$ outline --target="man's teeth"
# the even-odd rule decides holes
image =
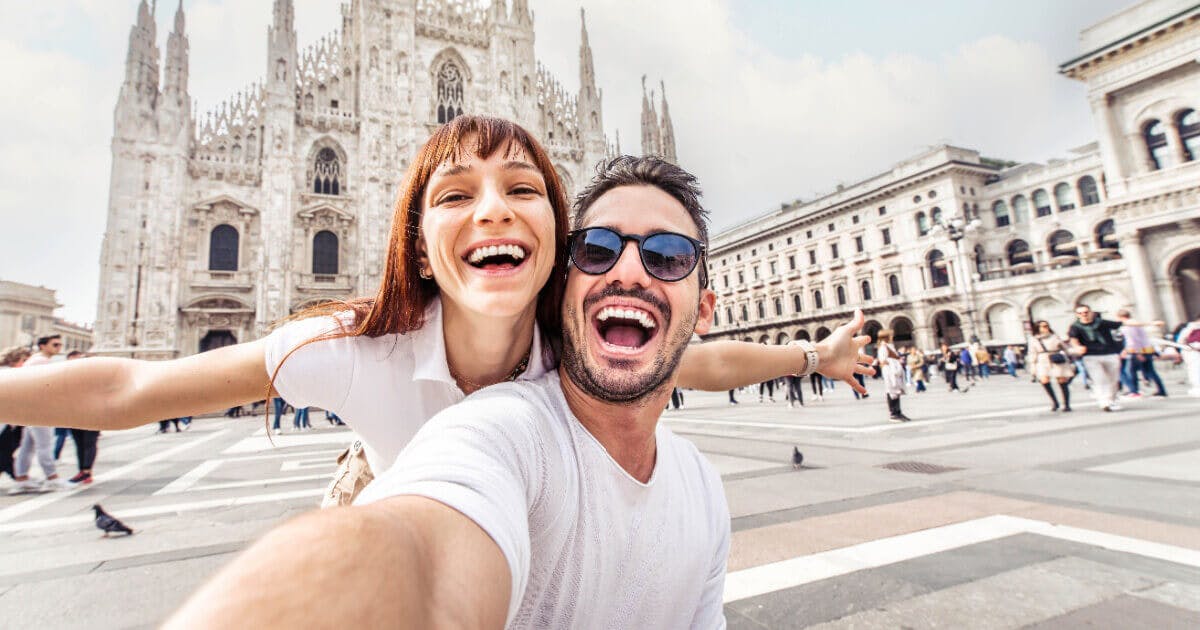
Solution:
[[[634,309],[626,309],[615,307],[606,307],[600,311],[596,318],[600,321],[605,321],[611,318],[616,318],[637,321],[643,328],[650,329],[656,326],[652,318],[646,313],[642,311]]]
[[[488,257],[503,255],[507,255],[518,261],[523,259],[527,255],[525,250],[521,246],[513,244],[500,245],[481,247],[471,252],[468,258],[468,262],[473,263],[477,263]]]

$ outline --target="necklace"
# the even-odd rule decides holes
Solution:
[[[458,382],[468,387],[463,388],[464,393],[470,393],[465,390],[468,388],[473,392],[495,383],[480,384],[468,379],[459,373],[447,362],[448,369],[452,377]],[[506,376],[498,382],[514,381],[525,371],[529,363],[531,348],[526,351],[522,358]]]

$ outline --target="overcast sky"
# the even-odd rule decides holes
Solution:
[[[625,152],[638,152],[642,73],[654,85],[665,80],[681,164],[700,177],[717,230],[799,198],[808,198],[874,174],[934,144],[953,143],[1006,159],[1040,162],[1092,141],[1096,137],[1082,86],[1057,74],[1058,64],[1078,55],[1078,31],[1129,4],[1127,0],[890,1],[831,2],[804,0],[529,0],[535,14],[538,56],[570,90],[578,87],[579,7],[585,7],[608,134],[619,130]],[[94,317],[100,245],[106,219],[113,109],[122,77],[129,29],[135,20],[137,0],[1,1],[0,51],[7,87],[0,103],[0,170],[0,278],[56,288],[65,318],[89,323]],[[191,92],[204,111],[262,76],[272,0],[184,0],[190,44]],[[296,0],[296,26],[302,47],[340,26],[340,1]],[[162,0],[158,9],[158,41],[163,52],[177,1]]]

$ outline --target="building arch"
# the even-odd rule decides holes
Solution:
[[[1011,221],[1008,206],[1004,200],[997,200],[992,207],[992,211],[996,227],[1004,227],[1010,225]]]
[[[1089,289],[1076,296],[1072,302],[1072,310],[1081,305],[1087,305],[1094,311],[1104,316],[1108,319],[1115,319],[1115,314],[1117,310],[1129,304],[1125,298],[1114,291],[1106,289]]]
[[[925,260],[929,275],[931,288],[937,288],[944,287],[949,285],[949,280],[948,263],[943,253],[938,249],[935,248],[926,253]]]
[[[320,230],[313,236],[312,249],[312,273],[316,275],[335,275],[339,273],[339,238],[335,232],[328,230]]]
[[[1028,223],[1029,219],[1029,203],[1027,198],[1023,195],[1018,194],[1012,198],[1011,202],[1013,221],[1014,224],[1021,224]]]
[[[1200,248],[1193,247],[1169,259],[1167,267],[1167,277],[1171,279],[1174,286],[1175,296],[1183,318],[1189,320],[1197,318],[1200,314]]]
[[[988,305],[982,310],[987,334],[987,339],[993,342],[1008,344],[1016,344],[1021,343],[1025,336],[1019,308],[1015,305],[1005,300],[1001,300]]]
[[[1078,180],[1077,185],[1080,199],[1083,206],[1088,206],[1096,204],[1100,202],[1100,193],[1095,178],[1090,175],[1085,175]]]
[[[831,332],[829,328],[823,326],[818,328],[815,334],[815,341],[821,341],[830,336]]]
[[[1022,239],[1015,239],[1006,243],[1005,250],[1007,261],[1009,266],[1015,274],[1027,273],[1033,270],[1034,257],[1028,243]]]
[[[1168,130],[1159,119],[1155,118],[1145,122],[1141,126],[1141,134],[1148,157],[1151,170],[1158,170],[1171,165],[1167,136]]]
[[[1078,247],[1074,240],[1074,235],[1069,231],[1062,228],[1051,233],[1047,239],[1046,244],[1047,250],[1052,260],[1061,264],[1072,266],[1080,264]]]
[[[1061,337],[1066,338],[1067,330],[1074,319],[1072,308],[1057,297],[1042,295],[1032,299],[1026,307],[1026,312],[1031,323],[1035,323],[1042,320],[1049,322],[1056,333]]]
[[[239,270],[240,251],[239,247],[240,235],[237,229],[226,222],[213,227],[209,235],[208,271],[234,272]]]
[[[440,125],[469,110],[467,104],[468,86],[472,81],[472,73],[464,57],[454,47],[447,47],[440,51],[433,59],[429,67],[432,102],[432,118]]]
[[[780,332],[776,338],[776,345],[786,345],[790,340],[789,335],[785,332]]]
[[[1111,217],[1102,221],[1095,226],[1093,230],[1094,243],[1097,252],[1101,253],[1110,258],[1120,258],[1119,246],[1119,242],[1116,236],[1115,222]]]
[[[801,329],[797,329],[793,336],[794,340],[802,340],[811,341],[811,336],[809,332],[802,328]]]
[[[1184,161],[1193,161],[1200,156],[1200,116],[1194,108],[1187,108],[1174,114],[1173,121],[1180,140]]]
[[[893,297],[900,296],[902,292],[902,288],[899,274],[892,273],[894,274],[889,274],[887,280],[889,288],[889,295]]]
[[[924,236],[928,234],[930,230],[930,226],[929,221],[925,213],[923,211],[916,214],[915,219],[917,230],[919,236]]]
[[[759,344],[768,345],[770,344],[770,339],[769,335],[764,334],[759,338],[758,342]]]
[[[890,322],[888,327],[892,329],[894,334],[893,339],[896,346],[910,346],[915,344],[914,335],[914,326],[912,320],[906,316],[896,316]]]
[[[319,194],[339,196],[346,194],[348,180],[347,173],[348,163],[347,154],[340,142],[328,135],[317,139],[312,145],[308,154],[306,176],[308,190],[315,194]]]
[[[1060,212],[1069,211],[1075,209],[1075,202],[1071,186],[1065,182],[1061,182],[1056,184],[1053,190],[1056,203]]]
[[[1039,188],[1032,193],[1031,197],[1035,210],[1035,214],[1038,218],[1048,216],[1053,212],[1049,196],[1045,189]]]
[[[930,319],[936,342],[951,345],[963,342],[965,339],[962,328],[961,319],[958,314],[951,310],[946,309],[935,312]]]

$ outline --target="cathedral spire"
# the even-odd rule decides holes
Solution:
[[[294,25],[294,6],[292,0],[275,0],[273,10],[273,23],[268,29],[268,62],[267,75],[268,91],[285,100],[291,97],[291,87],[297,61],[297,41]]]
[[[529,8],[527,0],[512,0],[512,6],[510,20],[516,24],[521,24],[532,25],[533,17],[532,13]]]
[[[596,85],[592,52],[587,33],[585,12],[581,7],[581,35],[580,58],[580,89],[578,99],[578,111],[585,129],[602,133],[601,97]]]
[[[185,18],[182,0],[179,0],[179,4],[174,17],[174,28],[168,37],[163,95],[165,103],[180,111],[183,115],[178,122],[184,122],[187,118],[190,101],[188,90],[189,43],[185,33]]]
[[[660,80],[661,96],[661,118],[659,127],[660,131],[660,154],[666,160],[672,163],[677,163],[677,159],[673,126],[670,116],[665,91],[665,82]]]
[[[130,31],[125,71],[125,79],[121,89],[120,104],[139,109],[153,109],[157,101],[159,86],[159,70],[155,23],[150,7],[145,0],[139,2],[137,22]]]
[[[642,154],[647,156],[654,155],[661,155],[660,132],[656,113],[654,109],[652,94],[648,96],[646,90],[646,76],[642,75],[643,102],[642,106],[641,127]]]

